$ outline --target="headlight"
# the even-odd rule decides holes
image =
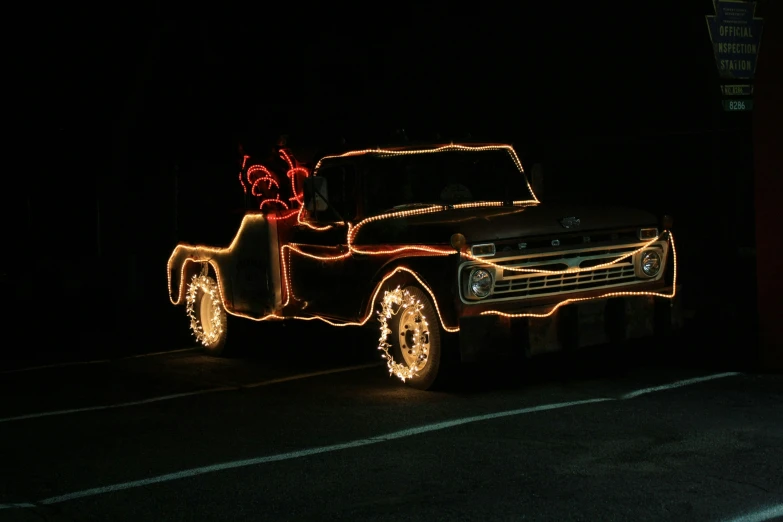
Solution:
[[[649,277],[653,277],[657,275],[661,268],[661,256],[657,251],[651,250],[643,252],[640,263],[642,272]]]
[[[489,271],[482,269],[474,269],[470,274],[468,284],[470,290],[472,294],[479,298],[484,298],[490,295],[492,284],[492,276]]]

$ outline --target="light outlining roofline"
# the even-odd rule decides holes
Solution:
[[[385,148],[365,149],[347,152],[342,154],[326,156],[320,159],[312,171],[315,176],[321,164],[324,160],[329,159],[342,158],[370,154],[376,154],[384,156],[397,156],[427,154],[452,151],[476,151],[499,150],[506,150],[512,159],[519,172],[523,174],[528,189],[533,197],[534,203],[540,203],[528,180],[521,162],[512,146],[503,144],[495,144],[479,146],[471,146],[455,144],[450,144],[431,148],[413,149],[399,149]]]
[[[363,326],[372,316],[372,306],[366,317],[358,322],[338,322],[319,316],[282,316],[275,314],[258,317],[230,310],[224,296],[222,278],[218,264],[213,259],[214,254],[232,252],[243,229],[250,220],[259,219],[274,221],[287,219],[297,214],[297,222],[317,231],[328,230],[336,226],[346,226],[346,243],[349,249],[346,253],[330,256],[320,256],[303,251],[297,243],[286,244],[279,248],[282,260],[284,301],[283,306],[287,306],[294,297],[290,263],[291,253],[322,261],[340,261],[353,254],[378,255],[389,255],[409,251],[416,251],[438,256],[458,255],[458,251],[447,247],[440,248],[423,245],[408,245],[393,249],[359,249],[354,246],[358,232],[365,225],[376,221],[439,212],[454,208],[500,207],[507,204],[499,201],[466,203],[449,206],[435,205],[426,208],[393,212],[369,217],[353,225],[349,222],[339,222],[319,227],[302,220],[303,206],[282,216],[254,213],[245,215],[239,229],[228,247],[222,248],[195,245],[179,244],[172,253],[167,264],[169,298],[173,305],[181,304],[185,290],[185,279],[188,263],[209,263],[216,274],[221,301],[228,314],[257,321],[290,319],[305,320],[320,320],[333,326]],[[530,185],[520,161],[512,146],[506,145],[467,146],[450,144],[427,149],[367,149],[321,158],[313,172],[317,171],[324,159],[347,157],[372,153],[390,156],[436,153],[454,150],[472,151],[493,150],[506,150],[522,175],[534,199],[511,202],[515,206],[536,204],[540,203]],[[613,292],[592,297],[567,299],[558,303],[548,312],[539,314],[533,313],[511,314],[493,310],[485,311],[481,315],[499,315],[509,317],[549,317],[562,306],[572,303],[619,296],[652,296],[672,299],[676,292],[677,269],[673,235],[666,230],[657,237],[636,250],[598,267],[611,266],[637,253],[667,234],[672,247],[674,269],[674,277],[671,295],[654,292]],[[431,296],[442,326],[448,332],[459,332],[459,326],[446,326],[434,293],[413,271],[405,267],[398,267],[383,278],[374,291],[371,303],[375,303],[382,284],[401,270],[410,273]],[[182,260],[178,297],[174,299],[171,286],[171,263],[181,248],[196,249],[197,258],[189,255]],[[503,266],[504,270],[552,274],[571,273],[597,269],[593,267],[583,269],[576,267],[558,271]],[[496,263],[464,253],[466,257],[485,265],[499,267]],[[295,175],[290,176],[295,194]],[[297,197],[291,199],[301,204]],[[285,158],[291,165],[290,159]]]
[[[518,200],[511,202],[515,206],[522,206],[540,203],[531,186],[525,174],[524,169],[514,149],[509,145],[497,144],[478,146],[470,146],[450,144],[431,148],[415,149],[384,149],[380,148],[351,151],[338,155],[325,156],[319,160],[313,170],[314,177],[325,159],[342,158],[370,154],[376,154],[388,156],[395,156],[427,154],[452,151],[456,150],[461,151],[505,150],[509,155],[525,181],[528,189],[533,197],[533,200]],[[326,231],[338,226],[348,226],[348,247],[353,250],[352,243],[359,228],[367,223],[383,219],[442,211],[452,208],[458,209],[486,207],[498,207],[506,205],[503,201],[491,202],[475,202],[463,203],[449,206],[437,205],[421,209],[388,213],[366,218],[355,225],[353,234],[351,234],[351,224],[346,222],[337,222],[321,226],[317,226],[302,219],[304,212],[304,204],[299,208],[297,216],[297,223],[316,231]]]

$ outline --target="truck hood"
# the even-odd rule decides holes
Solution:
[[[653,214],[636,209],[620,207],[597,207],[563,204],[539,204],[523,207],[495,207],[460,209],[450,209],[432,213],[393,218],[374,221],[362,226],[356,237],[356,244],[448,244],[452,234],[462,233],[469,244],[541,236],[586,232],[624,230],[645,226],[656,226],[657,220]],[[566,228],[559,221],[569,217],[579,218],[579,226]]]

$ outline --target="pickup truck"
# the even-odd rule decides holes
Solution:
[[[539,200],[512,145],[505,144],[456,144],[452,143],[350,151],[321,158],[312,168],[299,164],[288,149],[279,149],[287,171],[263,165],[244,165],[238,179],[258,208],[247,212],[229,246],[176,245],[167,263],[170,301],[183,306],[195,337],[210,353],[221,354],[232,345],[232,321],[318,320],[333,326],[375,327],[379,332],[378,348],[391,373],[413,388],[430,389],[460,363],[484,359],[493,361],[668,333],[676,323],[677,265],[670,218],[630,208],[577,205],[549,205]]]

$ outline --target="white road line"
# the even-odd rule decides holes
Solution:
[[[726,521],[727,522],[763,522],[776,519],[783,519],[783,504],[780,504],[743,515]]]
[[[86,365],[109,363],[130,359],[179,353],[199,350],[199,348],[187,348],[175,350],[164,351],[121,357],[113,359],[106,359],[86,361],[76,361],[51,364],[31,367],[27,367],[1,371],[0,374],[7,374],[27,372],[48,369],[52,369]]]
[[[69,414],[103,410],[133,406],[158,402],[180,398],[217,392],[233,390],[238,389],[235,387],[221,387],[169,395],[155,397],[147,399],[113,404],[69,409],[28,414],[0,419],[0,423],[32,419]]]
[[[27,503],[11,503],[9,504],[0,504],[0,510],[2,509],[23,508],[33,508],[37,506],[35,504]]]
[[[394,432],[371,439],[382,442],[404,438],[421,434],[450,428],[466,424],[491,420],[506,417],[551,410],[609,401],[613,401],[618,400],[613,398],[597,398],[536,406],[506,411],[474,416],[446,421],[423,426],[406,429]]]
[[[187,478],[215,472],[305,457],[375,444],[400,439],[468,424],[507,417],[597,403],[625,400],[647,393],[661,391],[696,383],[741,374],[732,372],[681,381],[661,386],[634,391],[617,398],[599,398],[535,406],[450,420],[397,431],[373,437],[337,444],[306,449],[275,455],[235,461],[194,468],[149,478],[83,490],[43,499],[36,504],[41,505],[55,504],[72,500]],[[35,507],[31,504],[5,504],[0,506],[15,507]],[[776,513],[777,506],[753,516],[769,513]],[[762,522],[770,518],[752,518],[747,522]]]
[[[174,350],[154,352],[150,353],[146,353],[128,356],[123,357],[116,359],[115,361],[154,356],[163,355],[201,350],[201,348],[197,347],[193,347],[191,348],[187,348]]]
[[[314,372],[269,380],[240,386],[240,388],[252,388],[264,386],[302,379],[325,375],[376,367],[383,365],[385,363],[381,362],[382,363],[370,363],[366,364]]]
[[[83,365],[98,364],[111,362],[110,358],[105,360],[81,361],[69,362],[22,368],[0,371],[0,374],[6,374],[19,373],[40,370]]]
[[[0,423],[33,419],[54,416],[135,406],[193,396],[226,391],[235,391],[247,388],[252,388],[271,385],[285,382],[310,378],[318,376],[358,370],[382,365],[382,362],[362,365],[352,366],[296,375],[243,385],[212,388],[149,398],[141,400],[112,404],[35,413],[4,418],[0,418]]]
[[[740,372],[725,372],[727,373],[716,374],[695,378],[679,381],[664,385],[637,390],[626,394],[620,397],[622,399],[631,399],[646,394],[673,389],[711,380],[740,375]]]
[[[550,410],[606,401],[611,401],[616,399],[592,399],[586,400],[538,406],[448,421],[395,432],[370,438],[361,439],[344,443],[307,449],[263,457],[235,461],[195,468],[135,481],[121,483],[70,493],[41,500],[37,503],[46,505],[59,503],[71,500],[177,480],[215,472],[262,464],[306,457],[318,454],[332,452],[375,444],[466,424],[503,417]]]

